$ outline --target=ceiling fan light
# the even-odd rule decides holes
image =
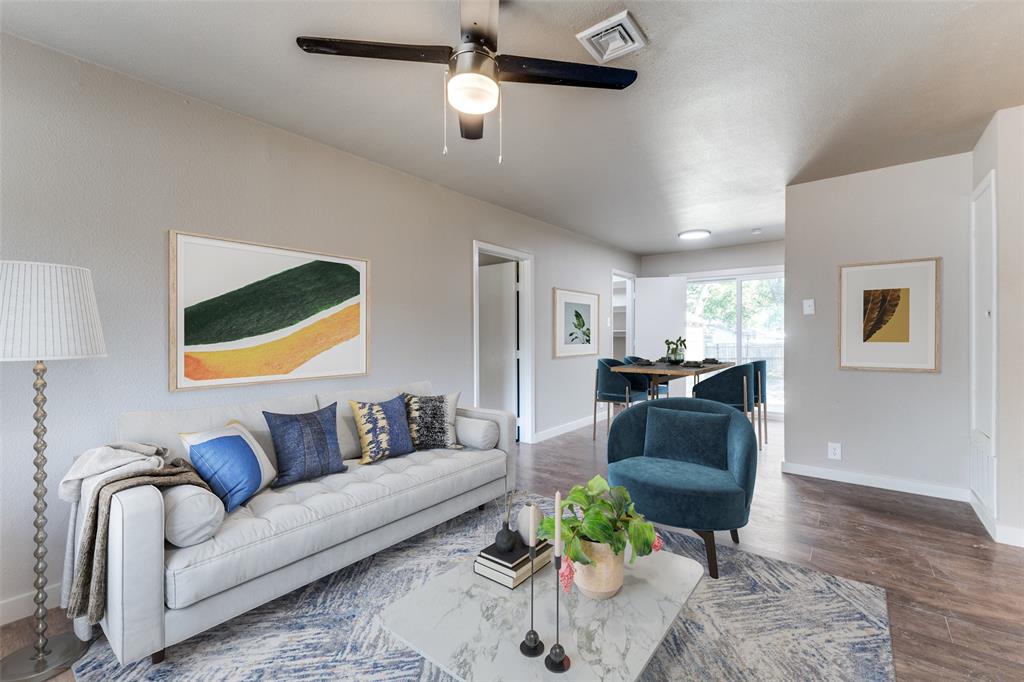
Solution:
[[[678,238],[682,240],[698,240],[707,238],[711,236],[711,232],[706,229],[695,229],[678,233]]]
[[[447,93],[448,101],[453,108],[463,113],[475,115],[481,115],[490,112],[497,106],[499,97],[499,88],[497,83],[492,79],[482,74],[469,72],[456,74],[449,79],[447,87]]]

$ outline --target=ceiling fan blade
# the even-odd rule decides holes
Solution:
[[[482,139],[483,133],[484,115],[475,115],[460,113],[458,114],[461,137],[468,140],[473,140]]]
[[[608,89],[625,89],[637,79],[637,72],[632,70],[511,55],[497,55],[496,60],[499,72],[499,80],[503,82],[513,82],[545,84]]]
[[[301,36],[295,39],[299,47],[307,53],[419,62],[448,64],[453,51],[450,46],[413,45]]]
[[[460,28],[463,43],[470,42],[485,46],[493,52],[497,51],[497,41],[499,6],[499,0],[460,0]]]

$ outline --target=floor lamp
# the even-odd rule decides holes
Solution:
[[[90,270],[79,267],[30,262],[0,261],[0,361],[34,361],[35,445],[34,503],[35,581],[35,643],[5,656],[0,665],[0,680],[46,680],[65,670],[84,653],[88,645],[70,632],[48,638],[46,634],[46,525],[45,416],[46,361],[76,359],[106,355]]]

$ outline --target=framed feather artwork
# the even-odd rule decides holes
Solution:
[[[369,261],[172,231],[170,237],[169,288],[169,390],[367,374],[369,345],[368,314]]]
[[[930,372],[940,372],[941,280],[941,257],[839,266],[839,312],[838,349],[840,369]]]

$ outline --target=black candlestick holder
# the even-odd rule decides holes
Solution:
[[[529,553],[531,566],[531,575],[530,580],[531,584],[530,597],[530,629],[529,629],[520,645],[520,650],[522,654],[528,657],[537,657],[543,654],[545,647],[534,627],[534,586],[536,546],[530,546]]]
[[[545,659],[545,666],[550,672],[560,673],[568,671],[571,665],[570,659],[566,654],[559,640],[560,610],[559,606],[560,590],[559,578],[562,560],[561,556],[554,556],[555,571],[556,603],[556,642],[553,644],[549,653]]]

